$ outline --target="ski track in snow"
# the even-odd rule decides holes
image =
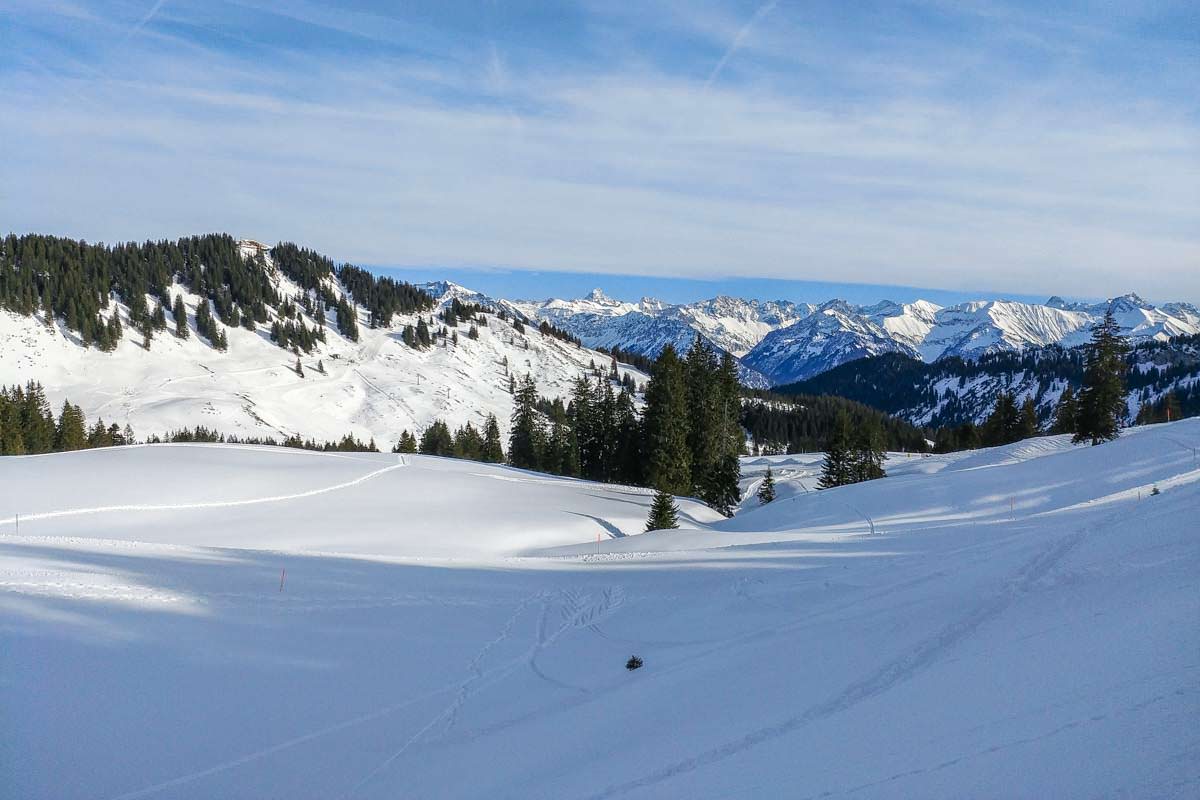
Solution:
[[[215,751],[199,731],[166,749],[147,739],[139,753],[107,752],[95,731],[64,733],[30,700],[25,712],[37,737],[15,742],[27,796],[105,796],[115,800],[168,796],[320,796],[346,798],[425,796],[541,796],[591,798],[666,796],[900,796],[945,795],[1004,794],[1013,763],[1030,770],[1007,788],[1028,796],[1058,780],[1061,794],[1189,797],[1196,784],[1197,740],[1186,726],[1195,702],[1195,632],[1187,627],[1197,558],[1193,515],[1200,476],[1180,435],[1200,442],[1200,427],[1177,426],[1123,437],[1107,451],[1034,441],[1020,455],[980,450],[958,475],[938,463],[802,503],[743,508],[743,526],[626,538],[602,556],[531,558],[526,529],[568,530],[582,504],[597,516],[626,513],[633,502],[611,487],[453,461],[358,456],[364,467],[314,461],[309,491],[235,501],[63,509],[25,517],[35,519],[110,512],[235,508],[336,492],[412,464],[417,470],[365,492],[380,502],[359,513],[393,519],[395,484],[430,503],[437,525],[405,519],[414,537],[507,536],[510,549],[479,556],[477,537],[450,557],[388,553],[352,561],[324,539],[297,539],[325,550],[202,547],[167,529],[164,542],[127,543],[118,517],[87,519],[78,537],[0,535],[0,594],[16,622],[18,659],[80,631],[85,648],[111,628],[139,669],[164,682],[182,665],[189,680],[223,675],[245,694],[214,705],[215,730],[231,737]],[[776,764],[774,755],[869,722],[930,720],[926,739],[897,750],[879,734],[841,766]],[[325,707],[280,710],[278,726],[242,725],[275,686],[242,686],[242,664],[281,670]],[[828,644],[825,661],[806,658],[816,682],[723,709],[725,688],[775,691],[787,656],[811,643]],[[94,474],[98,465],[153,477],[168,459],[132,450],[54,456]],[[240,647],[249,632],[254,648],[218,665],[157,664],[144,656],[166,645],[187,656],[211,645]],[[971,679],[994,657],[1021,692],[990,698]],[[277,594],[267,567],[288,556],[305,557],[296,594]],[[1069,755],[1085,744],[1105,751],[1112,775],[1073,774]],[[218,480],[230,463],[263,469],[267,450],[228,459],[192,454]],[[53,676],[18,672],[0,678],[13,704]],[[449,485],[487,506],[489,517],[472,517],[434,493]],[[100,673],[119,701],[142,696],[136,673]],[[79,759],[62,777],[37,750],[49,741]],[[946,678],[947,690],[967,693],[949,720],[932,711]],[[409,609],[305,621],[298,613],[398,607]],[[1027,486],[1035,500],[1013,520],[1005,513],[1015,486]],[[621,667],[628,644],[651,666],[630,678]],[[390,525],[356,545],[375,549],[398,536]],[[858,535],[868,514],[889,530],[874,539]],[[121,741],[148,735],[114,714]],[[197,698],[179,697],[172,722],[187,720]],[[344,674],[359,690],[322,697]],[[1073,681],[1061,666],[1090,666],[1090,681]],[[1062,464],[1036,463],[1035,450],[1068,455]],[[327,661],[325,647],[348,644],[340,662]],[[1160,486],[1162,498],[1137,502],[1138,490]],[[1114,643],[1115,665],[1093,658]],[[833,524],[854,528],[855,536],[824,533]],[[36,474],[15,460],[13,480]],[[801,479],[778,471],[781,487]]]
[[[810,723],[849,709],[863,701],[883,693],[935,663],[941,656],[967,638],[983,625],[999,616],[1023,595],[1030,591],[1089,534],[1086,528],[1055,540],[1026,562],[1010,580],[1003,590],[958,620],[944,627],[934,636],[920,642],[908,651],[886,663],[867,676],[851,684],[836,696],[772,725],[755,730],[729,742],[673,763],[635,780],[611,786],[600,792],[586,796],[588,800],[601,800],[624,795],[659,784],[718,762],[764,743],[784,736]],[[1118,519],[1106,522],[1102,527],[1111,527]]]
[[[34,521],[76,516],[117,512],[154,512],[223,509],[281,502],[312,497],[339,491],[362,484],[382,475],[407,466],[407,462],[401,454],[397,463],[371,472],[354,479],[330,486],[289,494],[229,501],[214,501],[174,504],[130,504],[70,509],[21,515],[20,520]],[[15,525],[18,519],[16,515],[0,520],[0,525]]]

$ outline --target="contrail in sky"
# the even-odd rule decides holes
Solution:
[[[154,4],[144,16],[133,26],[129,29],[121,39],[117,45],[123,44],[140,31],[157,13],[167,0],[157,0]]]
[[[732,42],[713,69],[705,82],[704,87],[707,90],[721,73],[727,63],[742,46],[749,35],[753,27],[776,7],[778,0],[768,0],[759,7],[733,38]]]

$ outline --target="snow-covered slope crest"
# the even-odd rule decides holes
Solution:
[[[1073,447],[1060,436],[952,456],[890,458],[888,479],[812,492],[810,456],[769,458],[779,484],[777,501],[720,522],[682,498],[683,530],[633,536],[651,501],[647,493],[451,460],[211,446],[155,446],[0,459],[0,697],[5,723],[2,754],[7,795],[34,798],[460,798],[999,797],[1193,797],[1200,793],[1197,670],[1200,555],[1193,516],[1200,503],[1200,420],[1139,428],[1101,447]],[[746,461],[749,493],[766,463]],[[11,516],[26,510],[18,535]]]
[[[80,405],[88,418],[131,425],[139,437],[200,424],[226,434],[283,438],[293,434],[329,441],[350,433],[389,449],[403,429],[416,433],[438,418],[455,428],[469,422],[479,427],[488,414],[495,414],[505,430],[511,413],[510,376],[532,375],[544,397],[566,397],[574,380],[588,372],[592,363],[606,368],[611,357],[543,334],[528,326],[522,334],[493,315],[479,326],[479,339],[468,338],[468,324],[458,325],[458,343],[442,342],[422,352],[404,345],[399,332],[417,316],[398,315],[390,328],[371,329],[365,311],[360,311],[359,342],[340,337],[331,312],[324,345],[299,356],[303,377],[294,368],[298,357],[269,341],[266,324],[253,331],[227,327],[228,352],[215,351],[195,330],[195,310],[201,298],[176,284],[170,294],[183,296],[192,333],[186,341],[173,337],[174,323],[168,308],[168,330],[155,336],[148,352],[129,331],[111,354],[82,347],[77,337],[60,323],[51,328],[41,319],[0,310],[0,386],[39,380],[56,410],[65,398]],[[442,304],[453,298],[474,303],[478,296],[461,287],[442,293]],[[283,296],[300,295],[300,289],[282,274],[272,273]],[[619,369],[641,383],[647,376],[624,364]],[[335,278],[328,279],[338,295],[342,292]],[[116,302],[124,322],[129,310]]]

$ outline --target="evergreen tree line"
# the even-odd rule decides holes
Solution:
[[[498,421],[495,416],[489,414],[481,432],[468,422],[452,434],[445,421],[435,420],[423,431],[419,440],[407,430],[403,431],[392,452],[397,453],[414,453],[459,458],[489,463],[504,463],[505,457]]]
[[[852,426],[850,414],[843,409],[837,413],[832,434],[825,448],[826,452],[818,485],[821,490],[885,477],[884,462],[887,450],[885,433],[878,417],[868,415]]]
[[[51,236],[10,234],[0,242],[0,307],[28,316],[40,313],[48,325],[59,319],[87,345],[111,351],[125,332],[111,301],[115,297],[129,308],[127,324],[142,336],[146,347],[156,332],[167,329],[166,312],[171,310],[178,337],[188,338],[181,297],[171,297],[170,286],[177,280],[205,301],[197,305],[196,331],[219,350],[229,346],[224,326],[251,329],[270,320],[269,308],[279,310],[291,301],[280,297],[264,258],[244,259],[235,239],[223,233],[189,237],[180,240],[107,245]],[[432,308],[433,298],[416,287],[348,265],[335,267],[329,259],[286,242],[270,250],[277,268],[301,285],[306,293],[301,302],[319,328],[324,325],[325,308],[333,309],[341,335],[358,340],[357,305],[368,309],[372,325],[387,325],[396,313],[411,313]],[[292,331],[282,328],[275,340],[284,347],[303,347],[325,334],[307,330],[300,321]],[[325,278],[337,276],[349,296],[337,296]],[[292,319],[296,316],[286,307],[279,315]]]
[[[569,403],[540,401],[534,381],[528,376],[515,386],[508,452],[508,463],[517,467],[595,480],[649,486],[669,495],[692,495],[728,515],[740,499],[737,485],[743,436],[738,422],[740,392],[735,361],[726,353],[720,359],[709,345],[698,338],[686,357],[681,359],[672,346],[664,349],[652,366],[643,413],[638,414],[630,390],[607,377],[581,377],[574,386]]]
[[[779,394],[835,395],[854,400],[890,414],[916,415],[928,420],[931,429],[951,429],[942,433],[939,448],[961,449],[954,442],[968,442],[982,433],[974,423],[983,400],[989,409],[996,400],[970,387],[1000,385],[1010,392],[1018,379],[1023,385],[1022,395],[1032,395],[1042,430],[1053,424],[1057,408],[1055,397],[1068,385],[1077,396],[1083,385],[1087,367],[1088,345],[1069,349],[1056,345],[1040,348],[1027,348],[1021,352],[988,353],[972,360],[949,356],[928,364],[896,352],[852,361],[802,382],[773,388]],[[1200,334],[1142,343],[1129,349],[1124,356],[1126,397],[1133,395],[1133,404],[1161,401],[1168,391],[1173,391],[1183,417],[1200,416]]]
[[[1178,420],[1199,413],[1194,411],[1191,415],[1186,414],[1184,410],[1185,406],[1178,393],[1173,388],[1163,396],[1153,401],[1142,402],[1135,420],[1136,425],[1154,424]],[[1195,391],[1188,391],[1187,395],[1189,400],[1194,400]],[[1193,384],[1188,390],[1193,390],[1197,388]]]
[[[283,447],[328,452],[380,452],[373,438],[366,442],[361,441],[352,434],[346,434],[342,439],[334,441],[319,441],[309,438],[303,438],[294,434],[281,440],[270,437],[226,435],[202,426],[172,430],[163,436],[151,435],[144,442],[148,444],[173,443],[216,443]]]
[[[368,310],[370,327],[385,327],[390,325],[394,316],[415,313],[431,309],[434,304],[433,297],[409,283],[375,275],[351,264],[337,266],[327,257],[291,243],[280,243],[271,249],[271,259],[279,269],[307,292],[312,292],[327,306],[335,309],[339,329],[347,338],[358,340],[356,305]],[[353,305],[345,297],[337,298],[330,286],[329,277],[336,277],[353,300]]]
[[[842,413],[848,417],[852,426],[877,426],[881,431],[886,448],[893,451],[922,452],[927,449],[927,432],[903,420],[893,417],[861,403],[834,396],[779,396],[765,391],[750,391],[741,411],[740,422],[746,431],[756,452],[774,454],[825,451],[839,426]]]
[[[1128,412],[1127,403],[1130,347],[1122,335],[1110,310],[1093,328],[1090,341],[1077,352],[1084,366],[1078,392],[1070,383],[1063,388],[1046,431],[1053,434],[1072,434],[1074,441],[1096,444],[1116,438]],[[1027,395],[1019,407],[1013,392],[1001,391],[998,396],[992,411],[981,427],[970,423],[938,430],[935,448],[938,452],[1001,445],[1026,439],[1043,433],[1033,395]],[[1181,406],[1173,391],[1169,391],[1156,405],[1144,404],[1135,421],[1139,424],[1183,418]]]
[[[123,428],[114,423],[107,426],[101,418],[89,427],[80,407],[65,400],[56,420],[51,410],[43,388],[39,383],[31,381],[24,386],[0,387],[0,455],[18,455],[70,451],[134,443],[134,433],[128,425]]]

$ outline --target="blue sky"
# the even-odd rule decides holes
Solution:
[[[818,290],[849,297],[920,296],[1096,297],[1136,291],[1151,299],[1200,299],[1200,3],[1190,2],[787,2],[455,2],[144,0],[8,0],[0,10],[0,101],[7,108],[0,210],[9,230],[50,232],[103,241],[165,237],[219,230],[269,241],[294,240],[343,260],[452,279],[509,295],[575,294],[597,284],[616,295],[655,294],[674,301],[715,291],[805,299]]]

